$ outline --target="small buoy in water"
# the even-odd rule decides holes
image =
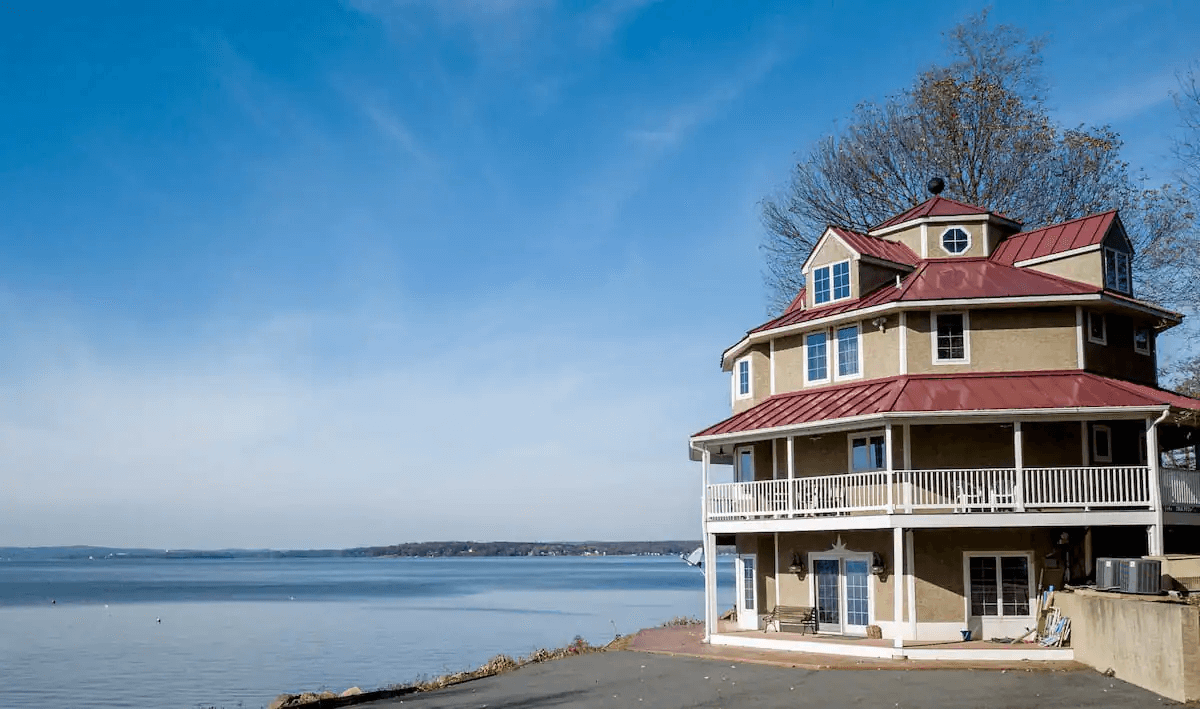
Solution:
[[[156,623],[161,623],[161,618],[157,618],[156,616]]]
[[[54,599],[52,599],[51,602],[52,606],[54,604],[56,604],[56,600]]]

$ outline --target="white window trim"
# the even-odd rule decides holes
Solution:
[[[1105,287],[1112,290],[1128,295],[1132,296],[1133,289],[1132,274],[1132,258],[1130,254],[1121,250],[1106,246],[1104,249],[1104,257],[1105,261],[1102,265],[1104,272]],[[1112,258],[1115,265],[1114,270],[1116,282],[1112,283],[1107,283],[1107,259]],[[1129,289],[1123,290],[1117,287],[1122,274],[1122,269]],[[1125,261],[1125,268],[1121,269],[1121,263],[1118,257],[1123,257]]]
[[[1147,327],[1134,327],[1134,349],[1137,353],[1148,356],[1152,354],[1152,345],[1153,333],[1151,328]],[[1142,348],[1138,346],[1138,341],[1137,336],[1139,331],[1146,331],[1146,347]]]
[[[736,447],[734,451],[734,482],[750,482],[755,480],[754,461],[754,445]],[[748,480],[744,475],[743,467],[741,463],[744,454],[748,453],[750,458],[750,474]]]
[[[759,610],[760,602],[757,591],[757,581],[760,572],[757,562],[757,554],[751,553],[747,554],[739,553],[737,557],[736,572],[736,582],[737,606],[738,610],[747,612],[737,614],[739,628],[746,630],[757,630],[759,622]],[[753,607],[746,607],[745,600],[746,593],[745,580],[745,562],[750,561],[752,577],[749,590],[752,597]]]
[[[930,315],[931,347],[931,359],[933,365],[942,365],[971,364],[970,333],[970,322],[969,311],[963,310],[961,311],[933,311]],[[937,318],[941,315],[962,315],[963,319],[964,359],[939,359],[938,354],[937,329]]]
[[[734,398],[738,400],[748,399],[753,397],[754,383],[754,372],[752,356],[748,355],[735,360],[733,370],[734,381],[733,386]],[[740,366],[744,361],[747,365],[747,393],[741,393]]]
[[[829,263],[812,269],[811,274],[811,279],[813,286],[813,294],[812,299],[813,307],[819,307],[841,301],[850,299],[853,294],[853,271],[851,259],[845,259],[840,261]],[[849,294],[841,298],[835,297],[835,289],[833,271],[833,267],[845,263],[847,266],[849,281]],[[829,272],[829,299],[818,303],[816,297],[817,293],[815,284],[816,280],[816,272],[826,268]]]
[[[965,595],[965,618],[978,617],[991,617],[1003,619],[1034,619],[1036,592],[1034,585],[1035,572],[1034,565],[1034,553],[1029,549],[1019,551],[989,551],[963,552],[963,571]],[[997,609],[999,613],[995,616],[972,616],[971,607],[970,559],[976,557],[1019,557],[1024,556],[1027,560],[1028,592],[1028,602],[1030,613],[1023,615],[1003,615],[1003,596],[1002,585],[998,586]],[[997,573],[999,577],[1001,565],[997,563]],[[998,582],[1003,582],[998,577]]]
[[[817,606],[817,595],[815,565],[816,560],[839,560],[838,598],[839,612],[839,624],[843,633],[848,629],[848,610],[846,600],[846,576],[844,569],[845,561],[866,561],[869,567],[873,556],[868,552],[835,551],[808,552],[808,576],[809,597],[815,610]],[[871,582],[868,573],[868,625],[876,624],[876,610],[875,583]],[[836,631],[818,629],[818,634],[836,634]]]
[[[1111,429],[1109,426],[1101,424],[1092,424],[1092,445],[1091,454],[1094,462],[1099,462],[1112,463],[1113,439]],[[1104,456],[1099,455],[1097,443],[1097,432],[1104,431],[1108,440],[1108,455]]]
[[[942,251],[952,256],[961,256],[969,252],[973,245],[973,237],[970,230],[964,226],[958,225],[950,226],[943,230],[939,236],[939,240],[938,244]],[[958,229],[967,235],[967,245],[962,251],[956,252],[951,251],[945,247],[945,235],[954,229]]]
[[[825,383],[829,383],[831,380],[832,371],[830,354],[833,348],[830,339],[830,330],[823,330],[807,332],[802,335],[803,373],[803,381],[806,386]],[[809,378],[808,353],[808,337],[811,335],[821,334],[823,332],[825,336],[825,355],[826,365],[824,378],[816,379]]]
[[[884,428],[873,430],[852,432],[847,434],[847,472],[851,473],[860,472],[874,472],[886,470],[886,461],[890,454],[887,448],[886,433]],[[873,468],[857,471],[853,467],[853,444],[854,440],[864,438],[868,439],[876,437],[883,438],[884,444],[885,466],[882,468]]]
[[[829,372],[835,381],[849,381],[863,378],[864,363],[863,342],[863,332],[862,321],[851,323],[847,323],[831,329],[829,341],[833,343]],[[838,370],[840,348],[837,336],[838,330],[855,327],[857,331],[856,339],[857,343],[857,373],[849,375],[839,375]]]
[[[1095,311],[1088,311],[1086,324],[1087,336],[1089,342],[1094,344],[1107,345],[1107,329],[1106,314]],[[1099,317],[1102,328],[1102,336],[1097,338],[1093,334],[1092,323],[1094,317]]]

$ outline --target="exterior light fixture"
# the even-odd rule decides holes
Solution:
[[[877,575],[882,581],[887,571],[882,555],[878,552],[872,552],[872,558],[871,573]]]

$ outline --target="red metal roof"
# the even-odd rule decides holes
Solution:
[[[863,234],[839,227],[830,226],[830,230],[845,241],[852,248],[859,253],[900,264],[914,266],[921,260],[907,245],[898,242]]]
[[[1043,228],[1016,234],[1002,242],[991,256],[991,260],[1008,265],[1027,260],[1084,247],[1099,244],[1117,218],[1116,210],[1102,213]]]
[[[785,310],[783,314],[787,314],[804,309],[805,301],[806,289],[802,287],[796,296]]]
[[[1167,405],[1182,409],[1200,410],[1200,401],[1163,390],[1075,370],[1060,371],[911,375],[877,379],[775,395],[747,410],[696,433],[695,438],[767,429],[891,412],[935,412],[1025,410],[1104,407],[1150,407]]]
[[[889,219],[874,227],[872,231],[885,228],[923,217],[944,216],[977,215],[992,214],[989,210],[977,206],[938,196],[934,196],[930,199],[913,207],[906,211]]]
[[[809,309],[788,309],[783,315],[750,331],[752,333],[796,324],[824,317],[896,301],[916,301],[967,298],[1019,297],[1086,294],[1100,292],[1100,288],[1032,270],[996,263],[985,258],[960,258],[922,260],[916,269],[902,279],[900,288],[886,284],[865,297]]]

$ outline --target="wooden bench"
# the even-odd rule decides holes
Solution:
[[[818,629],[817,617],[814,607],[778,605],[765,617],[764,628],[764,634],[769,629],[771,624],[775,624],[776,632],[782,632],[782,625],[801,625],[801,633],[809,627],[815,635]]]

